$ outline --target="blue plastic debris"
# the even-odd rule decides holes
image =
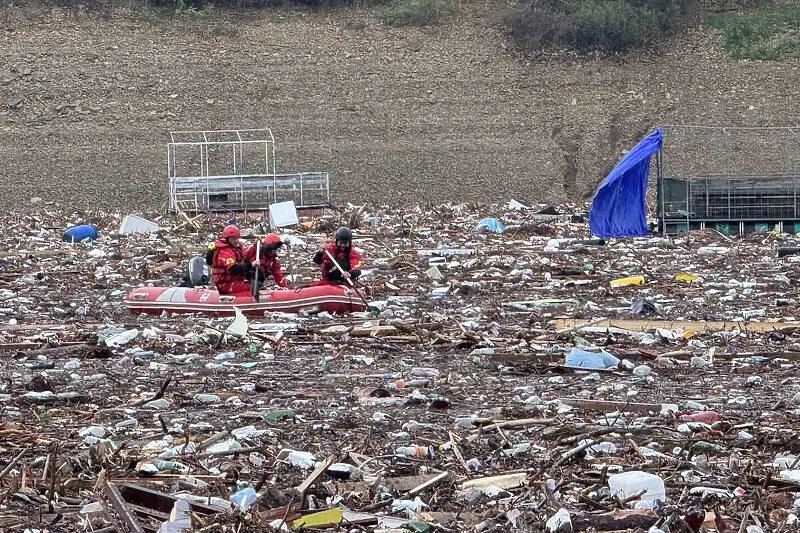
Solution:
[[[86,240],[95,240],[98,236],[98,231],[96,226],[92,225],[77,225],[79,226],[68,227],[64,232],[61,239],[66,242],[80,242]]]
[[[230,497],[230,501],[238,508],[244,511],[254,504],[257,499],[257,492],[251,487],[247,487],[235,493]]]
[[[566,355],[565,362],[565,367],[590,369],[597,370],[605,370],[617,367],[620,362],[618,358],[605,351],[594,352],[588,351],[575,347]]]
[[[488,231],[494,233],[503,233],[506,228],[504,224],[500,221],[498,219],[489,217],[481,219],[478,224],[476,229]]]

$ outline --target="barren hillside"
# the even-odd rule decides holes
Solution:
[[[618,59],[524,59],[504,40],[501,16],[507,4],[463,3],[457,16],[445,25],[427,29],[386,27],[374,11],[351,9],[317,12],[303,10],[225,11],[218,9],[206,16],[178,17],[162,12],[89,12],[48,7],[0,7],[3,60],[0,64],[0,154],[4,180],[0,208],[24,207],[34,195],[75,207],[157,208],[165,202],[166,145],[169,130],[269,126],[277,137],[278,171],[330,170],[335,200],[401,203],[452,200],[501,200],[542,201],[585,197],[629,143],[657,122],[730,125],[794,124],[797,120],[800,60],[779,63],[735,62],[722,58],[713,34],[700,27],[656,53]]]

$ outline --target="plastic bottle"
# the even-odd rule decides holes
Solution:
[[[720,415],[713,411],[701,411],[693,413],[681,415],[680,418],[681,421],[692,422],[699,422],[708,424],[712,424],[720,419]]]
[[[201,403],[216,403],[220,402],[220,396],[213,394],[205,394],[199,393],[194,396],[194,401]]]
[[[420,459],[428,457],[429,453],[430,453],[428,447],[418,446],[403,446],[396,448],[395,453],[397,455],[412,458],[416,458]]]
[[[696,451],[711,452],[721,454],[727,453],[727,449],[723,446],[716,444],[704,441],[698,441],[692,444],[692,449]]]
[[[411,376],[418,377],[437,378],[440,374],[439,370],[435,368],[425,367],[414,367],[411,371]]]
[[[152,464],[157,468],[159,472],[177,472],[187,474],[190,470],[189,466],[179,462],[159,459],[155,459]]]
[[[66,229],[62,235],[62,240],[66,242],[79,242],[85,240],[85,239],[94,240],[98,237],[97,227],[93,225],[78,225]]]
[[[642,502],[645,504],[640,507],[652,507],[656,500],[660,500],[664,501],[666,498],[665,486],[662,478],[656,475],[641,471],[632,471],[624,473],[616,474],[609,477],[608,484],[611,491],[624,499],[628,498],[644,490],[646,491],[641,497]]]

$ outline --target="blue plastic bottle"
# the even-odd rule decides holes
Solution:
[[[79,242],[85,239],[95,240],[98,235],[97,227],[93,225],[81,225],[77,226],[71,227],[65,230],[62,236],[62,240],[68,242]]]

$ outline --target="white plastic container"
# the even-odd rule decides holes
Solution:
[[[664,481],[659,476],[641,471],[631,471],[626,473],[615,474],[609,477],[608,484],[611,492],[617,495],[622,499],[628,498],[644,490],[645,490],[641,497],[641,502],[636,503],[636,508],[652,508],[657,500],[666,501],[666,495]]]

